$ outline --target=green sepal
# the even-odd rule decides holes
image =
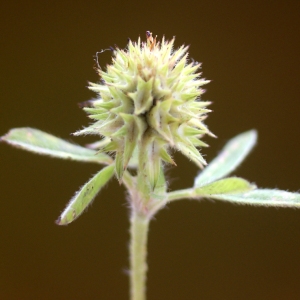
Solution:
[[[187,142],[178,141],[180,142],[175,141],[175,147],[180,151],[189,159],[193,161],[198,167],[203,168],[203,166],[207,164],[206,162],[195,146]]]
[[[93,200],[102,187],[111,179],[114,173],[114,165],[110,165],[105,167],[86,183],[76,194],[71,200],[61,215],[56,222],[56,224],[61,225],[66,225],[70,223],[80,216],[82,213]]]
[[[138,152],[138,147],[136,146],[134,150],[127,166],[128,168],[132,168],[136,169],[138,166],[138,160],[139,156],[138,154],[139,150]]]
[[[104,101],[102,101],[98,103],[94,106],[98,109],[102,109],[100,108],[107,110],[109,110],[115,107],[116,105],[116,100],[112,99],[114,100]]]
[[[161,83],[161,79],[157,77],[157,78],[154,79],[153,92],[153,93],[156,97],[156,99],[167,99],[171,96],[172,92],[169,87],[162,87]]]
[[[180,74],[184,68],[185,67],[188,55],[188,53],[187,53],[180,59],[179,63],[178,61],[175,67],[172,71],[172,73],[175,73]]]
[[[122,92],[122,94],[120,91],[120,97],[119,95],[121,101],[121,105],[118,106],[114,108],[110,109],[110,112],[117,114],[122,113],[122,112],[125,113],[132,114],[134,109],[133,104],[133,102],[131,98],[126,95]]]
[[[121,113],[120,112],[120,117],[122,117],[123,121],[124,121],[126,130],[126,135],[125,133],[124,137],[127,136],[130,138],[128,139],[134,141],[132,140],[136,139],[136,141],[140,140],[145,131],[147,127],[147,125],[143,117],[129,114]]]
[[[90,125],[90,126],[78,131],[73,134],[76,136],[90,134],[96,134],[106,136],[111,136],[118,130],[122,127],[124,123],[121,117],[113,117],[103,121],[98,121],[94,124]]]
[[[100,84],[96,83],[89,82],[89,84],[88,89],[93,91],[97,93],[99,93],[103,92],[107,90],[107,86],[105,85]]]
[[[182,72],[183,75],[188,75],[195,72],[196,71],[201,67],[201,63],[198,63],[196,64],[192,62],[190,64],[186,66],[186,67]],[[199,76],[203,73],[199,72],[201,73],[197,73],[198,77]]]
[[[117,151],[115,157],[115,170],[117,178],[120,184],[122,183],[122,179],[124,171],[124,166],[123,161],[124,163],[123,156],[123,152],[121,151]]]
[[[174,52],[172,56],[169,60],[169,64],[173,67],[180,58],[181,57],[186,53],[189,47],[187,46],[182,45],[181,47]],[[169,43],[173,43],[172,44],[173,47],[174,39]],[[174,69],[171,71],[174,72]]]
[[[148,122],[151,126],[153,128],[171,144],[173,145],[173,137],[169,127],[169,119],[167,123],[165,118],[171,118],[167,111],[170,109],[171,101],[169,100],[165,100],[167,101],[158,101],[154,107],[147,113],[147,120]],[[167,103],[163,104],[161,104],[165,102]],[[163,114],[162,112],[163,109]],[[162,127],[160,126],[163,125]]]
[[[147,114],[147,121],[151,126],[153,128],[157,130],[159,130],[158,129],[160,125],[160,118],[159,103],[161,102],[158,102]]]
[[[136,149],[137,141],[138,140],[134,139],[132,141],[127,137],[126,136],[125,143],[123,157],[124,162],[123,163],[124,165],[124,169],[126,169],[128,165],[130,160],[131,160],[134,150]]]
[[[125,142],[124,151],[124,158],[123,156],[124,162],[123,161],[125,170],[126,169],[133,155],[135,149],[137,149],[136,145],[137,145],[136,139],[135,138],[132,142],[128,139],[130,138],[126,138]]]
[[[194,109],[197,109],[198,110],[206,107],[212,104],[212,102],[210,101],[193,101],[189,103],[189,106]]]
[[[181,95],[180,96],[183,101],[187,102],[193,100],[194,100],[202,94],[201,90],[197,90],[193,91],[190,91],[185,93],[181,93]]]
[[[151,186],[152,190],[154,190],[155,189],[160,175],[161,163],[161,159],[159,154],[157,153],[158,151],[157,147],[154,145],[157,143],[153,142],[153,146],[151,146],[153,149],[151,153],[151,157],[149,162],[148,165],[149,179]]]
[[[173,164],[175,167],[176,165],[176,164],[168,152],[162,144],[160,147],[159,153],[161,158],[161,159],[168,163]]]
[[[93,149],[98,150],[102,148],[108,144],[109,142],[110,144],[111,139],[109,138],[102,138],[102,139],[92,143],[84,145],[88,148],[91,149]]]
[[[151,194],[151,205],[149,205],[150,210],[149,211],[150,216],[156,215],[157,211],[158,211],[166,205],[167,195],[167,183],[166,183],[164,171],[163,166],[161,166],[160,171],[160,172],[155,188]]]
[[[161,162],[160,153],[160,147],[155,138],[153,134],[152,130],[149,130],[144,137],[142,142],[142,146],[140,152],[140,160],[141,160],[140,164],[142,167],[142,171],[140,167],[139,172],[143,171],[144,179],[150,186],[151,193],[154,189],[158,180],[159,175],[160,171]]]
[[[111,108],[110,111],[116,114],[121,113],[119,112],[128,113],[132,113],[133,111],[133,103],[132,99],[125,94],[124,93],[123,91],[114,87],[110,87],[111,96],[113,96],[115,100],[116,100],[120,103],[117,105],[114,106],[116,107]]]
[[[128,73],[123,71],[125,70],[119,69],[112,65],[108,65],[107,67],[107,71],[111,74],[113,74],[116,79],[116,76],[119,80],[112,83],[109,83],[113,86],[120,89],[129,90],[135,85],[135,83],[131,75],[132,74],[126,74]],[[122,82],[122,84],[118,84],[115,82]],[[123,83],[128,83],[124,85]]]
[[[148,126],[146,121],[145,121],[144,117],[140,116],[134,116],[135,118],[135,122],[137,126],[138,130],[137,140],[139,141],[141,140],[144,133]]]
[[[190,137],[188,138],[191,143],[196,147],[208,147],[209,145],[205,143],[201,140],[196,137]]]
[[[193,127],[185,125],[183,129],[184,135],[189,136],[202,135],[206,133],[207,132],[202,129],[200,129]]]
[[[123,136],[124,141],[125,141],[123,157],[124,162],[123,160],[124,169],[126,169],[129,162],[132,156],[134,150],[137,144],[138,137],[141,133],[139,131],[139,127],[135,121],[139,118],[134,115],[121,113],[120,112],[120,116],[123,118],[125,125],[123,126],[125,132]]]
[[[139,75],[138,78],[137,88],[136,92],[130,93],[128,93],[128,96],[133,100],[134,104],[134,114],[139,115],[145,113],[153,104],[153,98],[151,94],[153,83],[153,78],[147,81],[144,81]]]
[[[162,165],[160,165],[160,169],[158,179],[155,186],[152,196],[152,198],[157,199],[155,200],[160,200],[165,199],[166,194],[167,190],[167,184],[165,178],[164,169]]]
[[[135,119],[135,116],[131,114],[122,113],[118,114],[121,116],[125,123],[125,124],[128,123],[133,123]]]
[[[127,132],[127,128],[124,124],[120,129],[118,129],[115,133],[111,134],[111,137],[115,137],[113,138],[117,137],[124,138],[122,137],[126,136]]]
[[[103,108],[96,108],[88,107],[84,107],[83,110],[88,113],[94,115],[105,113],[107,112],[107,109]]]
[[[125,124],[120,116],[115,116],[111,115],[107,120],[103,121],[100,127],[98,127],[99,131],[100,134],[104,136],[110,136],[118,130]]]
[[[110,112],[103,112],[105,113],[97,114],[91,114],[88,116],[90,119],[97,120],[105,120],[110,116]]]
[[[82,147],[71,143],[39,130],[27,127],[22,128],[18,128],[12,129],[5,135],[1,137],[1,141],[3,141],[15,147],[19,148],[42,155],[47,155],[58,158],[69,160],[79,161],[84,162],[90,162],[104,164],[108,164],[112,163],[112,159],[106,154],[102,153],[98,153],[94,150]]]

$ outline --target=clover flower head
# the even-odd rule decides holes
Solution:
[[[140,167],[145,168],[148,177],[153,187],[157,180],[162,161],[175,165],[170,153],[172,148],[181,152],[200,167],[207,164],[197,148],[207,146],[200,138],[205,134],[213,135],[208,129],[203,122],[210,110],[206,108],[211,102],[201,100],[200,96],[204,93],[202,86],[210,81],[201,78],[199,72],[200,64],[193,61],[188,61],[188,47],[182,46],[178,50],[173,50],[174,38],[169,42],[163,38],[159,43],[148,30],[146,36],[146,42],[142,42],[140,38],[135,42],[129,41],[126,49],[115,48],[113,52],[112,63],[108,65],[105,71],[98,67],[97,71],[101,78],[100,83],[90,83],[89,89],[97,93],[98,97],[91,101],[91,107],[84,108],[94,123],[74,134],[78,135],[95,134],[101,136],[100,151],[115,152],[115,169],[117,177],[121,182],[123,174],[134,155],[138,156]]]

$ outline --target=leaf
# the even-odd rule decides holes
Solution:
[[[228,175],[238,167],[242,162],[248,154],[255,144],[257,139],[257,133],[255,130],[251,130],[238,135],[229,141],[225,146],[219,155],[212,161],[208,165],[195,179],[194,183],[194,187],[200,187],[207,184],[222,178]]]
[[[66,225],[78,218],[91,202],[103,186],[110,180],[114,173],[114,165],[111,165],[104,168],[99,172],[84,185],[76,194],[71,200],[61,215],[56,222],[59,225]]]
[[[208,197],[212,197],[215,195],[219,195],[234,193],[239,193],[243,192],[248,191],[254,188],[255,186],[250,184],[249,182],[244,179],[236,177],[229,177],[231,178],[222,179],[201,187],[195,188],[195,196]]]
[[[108,164],[112,163],[112,159],[107,155],[103,153],[97,153],[96,151],[73,144],[49,134],[39,130],[27,127],[19,128],[11,129],[5,136],[1,137],[1,140],[13,146],[32,152],[43,155],[48,155],[53,157],[84,162],[91,162],[103,164]]]
[[[288,192],[280,190],[264,189],[258,189],[250,191],[244,193],[234,194],[214,195],[214,199],[222,200],[240,204],[245,204],[261,206],[287,207],[291,207],[300,208],[300,194],[296,193]]]
[[[257,187],[251,184],[244,179],[236,177],[231,177],[219,180],[201,187],[191,188],[180,190],[178,190],[167,193],[167,202],[169,202],[186,198],[189,199],[209,198],[220,199],[221,196],[229,194],[230,195],[237,193],[237,194],[241,194],[242,192],[246,192]]]

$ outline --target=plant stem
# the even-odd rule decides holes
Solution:
[[[147,254],[147,237],[150,219],[146,216],[138,213],[133,211],[131,218],[130,239],[130,300],[146,300],[146,280],[147,264],[146,260]]]

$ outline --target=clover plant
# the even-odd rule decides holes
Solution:
[[[174,39],[167,41],[164,37],[160,42],[147,31],[145,43],[140,38],[135,42],[129,41],[126,49],[112,48],[112,62],[103,71],[98,63],[96,69],[99,76],[99,82],[89,84],[89,88],[97,94],[96,98],[87,102],[83,109],[91,120],[91,124],[74,133],[74,135],[95,135],[98,141],[85,147],[73,144],[36,129],[30,128],[17,128],[11,130],[0,139],[9,144],[38,154],[47,155],[58,158],[99,164],[103,167],[74,195],[56,222],[59,225],[66,225],[74,221],[90,204],[101,189],[114,177],[127,188],[128,198],[130,212],[130,300],[146,300],[147,240],[149,224],[155,214],[173,201],[183,199],[197,199],[207,198],[235,203],[262,206],[291,207],[300,207],[300,194],[273,189],[261,189],[244,179],[228,175],[238,167],[256,143],[257,134],[255,130],[247,131],[231,139],[217,157],[207,165],[200,151],[208,145],[201,139],[206,135],[215,136],[204,123],[208,113],[210,102],[202,100],[203,86],[209,82],[201,76],[199,63],[188,59],[188,47],[182,46],[174,50]],[[188,189],[169,191],[165,175],[165,166],[172,165],[178,167],[172,157],[173,151],[178,151],[199,167],[199,174],[195,177],[193,186]]]

